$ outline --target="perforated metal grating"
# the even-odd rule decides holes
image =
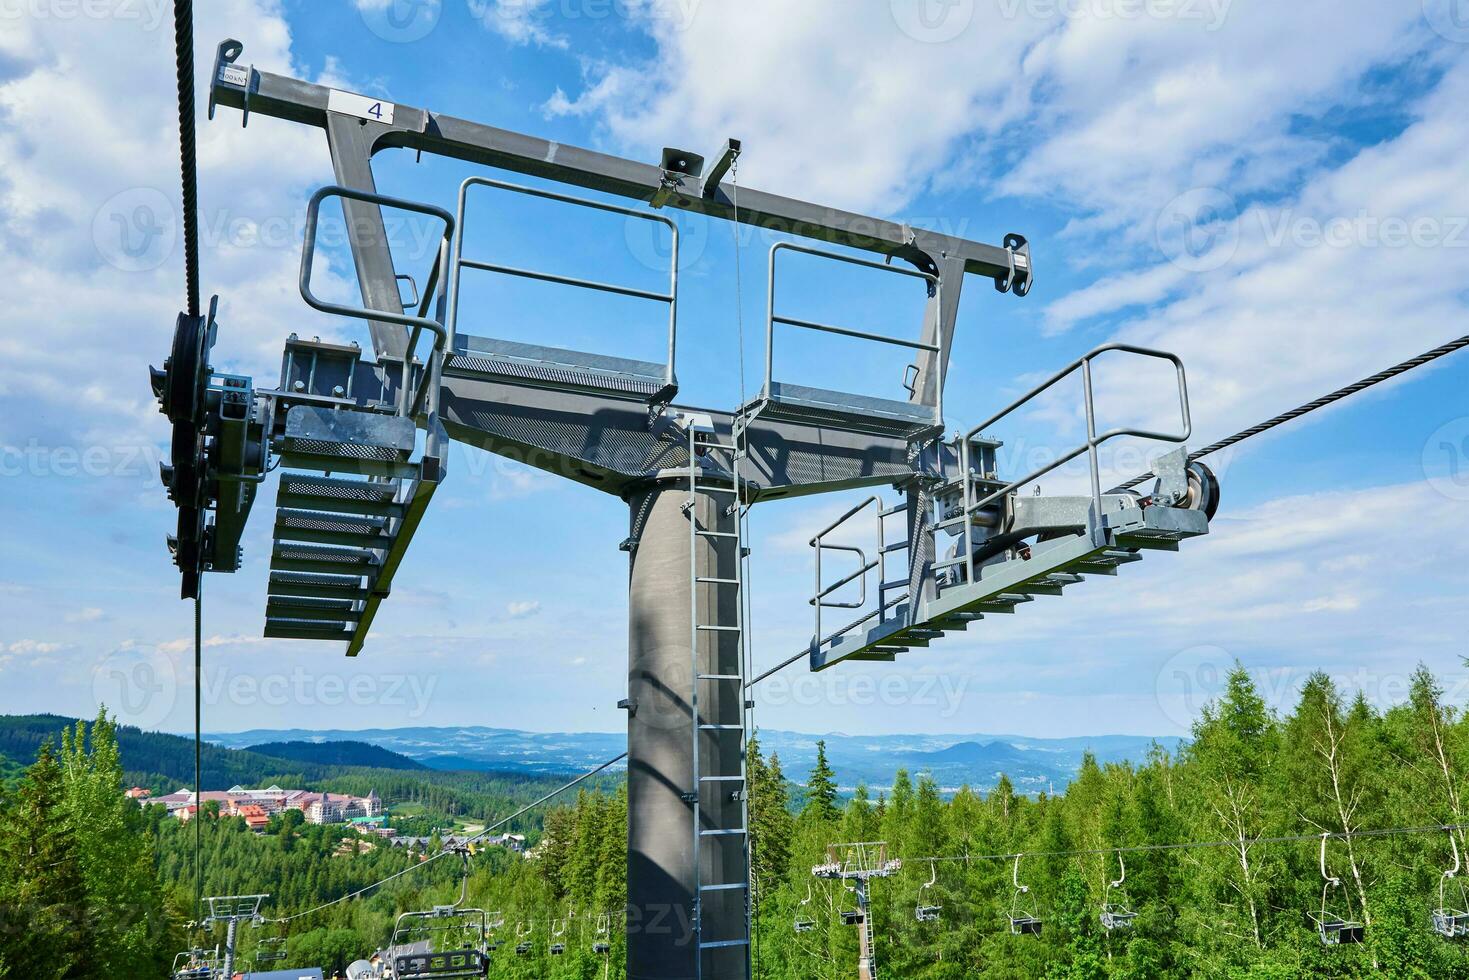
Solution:
[[[379,519],[363,518],[353,519],[330,514],[294,511],[279,513],[276,525],[277,530],[321,531],[372,538],[380,535],[386,529],[386,521]]]
[[[281,480],[281,494],[307,495],[324,498],[387,503],[395,498],[395,485],[362,481],[336,480],[287,474]]]
[[[384,461],[393,461],[406,458],[406,454],[401,450],[391,447],[312,439],[290,439],[287,452],[354,459]]]

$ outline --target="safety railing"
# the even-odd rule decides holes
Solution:
[[[778,314],[775,309],[777,256],[781,251],[795,252],[834,260],[860,267],[873,269],[924,281],[936,296],[942,285],[936,275],[791,242],[779,242],[772,245],[768,255],[766,349],[763,395],[767,398],[771,397],[773,383],[774,331],[777,324],[886,344],[917,351],[926,351],[937,355],[939,362],[943,360],[943,344],[918,341]],[[937,385],[934,409],[934,423],[941,424],[943,416],[943,400],[942,385]]]
[[[1192,428],[1184,365],[1177,356],[1169,352],[1122,343],[1109,343],[1093,349],[1020,397],[999,412],[964,433],[960,441],[960,465],[963,499],[961,512],[933,525],[934,533],[949,527],[963,524],[963,554],[955,558],[934,562],[935,569],[963,565],[968,583],[975,581],[973,530],[975,514],[1018,489],[1087,453],[1092,503],[1088,521],[1088,534],[1095,540],[1101,523],[1102,497],[1098,447],[1112,439],[1127,436],[1153,441],[1174,443],[1186,441],[1191,435]],[[1050,463],[981,496],[976,493],[971,465],[971,442],[977,436],[1077,371],[1081,372],[1087,439],[1081,445],[1060,455]],[[1092,364],[1101,355],[1113,351],[1166,361],[1174,365],[1182,427],[1178,434],[1121,426],[1097,433]]]
[[[606,202],[480,176],[472,176],[461,183],[458,199],[457,215],[461,231],[453,246],[451,295],[448,322],[451,345],[457,330],[462,268],[467,268],[663,303],[668,306],[667,360],[663,368],[663,390],[670,398],[676,387],[675,363],[677,336],[677,302],[679,259],[679,234],[676,222],[665,216]],[[666,293],[618,284],[466,258],[463,257],[464,233],[468,192],[474,186],[483,186],[542,199],[572,204],[664,225],[671,233],[669,285]]]
[[[330,184],[317,190],[308,202],[299,279],[299,292],[308,305],[323,312],[367,320],[399,324],[412,329],[403,357],[403,369],[398,414],[412,418],[424,409],[431,415],[437,412],[444,354],[449,338],[445,323],[447,295],[449,250],[456,225],[455,217],[436,206]],[[441,220],[445,226],[436,258],[427,278],[417,313],[411,314],[349,306],[320,299],[311,291],[310,283],[314,262],[320,206],[329,197],[344,198],[421,214]],[[425,329],[434,335],[434,343],[417,389],[411,387],[411,369],[418,343]],[[435,316],[428,315],[432,304]]]
[[[818,648],[875,619],[880,623],[885,621],[889,611],[907,599],[906,582],[889,582],[886,578],[886,562],[888,554],[907,549],[907,540],[890,544],[885,541],[884,522],[887,518],[906,512],[906,504],[885,508],[880,498],[874,495],[858,503],[813,536],[809,542],[814,551],[814,592],[808,602],[814,609],[813,645]],[[825,539],[854,518],[875,506],[877,550],[870,559],[868,550],[858,545],[829,543]],[[823,609],[862,609],[868,606],[867,576],[875,571],[877,575],[877,606],[863,616],[844,625],[828,635],[823,635]],[[857,568],[828,584],[824,582],[822,554],[829,551],[853,554],[857,559]],[[832,594],[855,582],[859,586],[856,600],[833,600]],[[888,592],[901,588],[902,592],[896,599],[888,599]]]

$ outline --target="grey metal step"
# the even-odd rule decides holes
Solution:
[[[419,473],[417,464],[401,458],[385,459],[370,455],[352,456],[296,449],[292,450],[282,450],[279,454],[281,465],[294,469],[311,470],[326,473],[339,473],[398,478],[413,478]],[[322,444],[320,448],[325,448],[330,444]]]
[[[364,549],[344,548],[316,545],[301,545],[277,542],[272,549],[271,569],[281,571],[317,572],[332,574],[371,574],[380,566],[380,559],[374,551]]]
[[[273,535],[277,539],[320,544],[339,545],[367,548],[386,548],[393,538],[388,532],[388,518],[329,513],[320,511],[283,508],[278,510]]]
[[[288,596],[313,598],[362,599],[368,595],[360,576],[290,572],[275,572],[270,575],[267,590],[270,596]]]
[[[311,600],[288,597],[268,601],[266,609],[267,622],[279,620],[293,620],[343,626],[356,623],[361,617],[361,610],[348,600]],[[326,603],[341,603],[341,606],[311,606],[302,604],[311,601]]]
[[[371,516],[401,518],[405,510],[404,505],[394,502],[398,487],[397,483],[376,482],[287,473],[282,476],[277,497],[277,506],[283,508],[348,513]]]
[[[264,630],[264,636],[271,638],[340,641],[351,640],[354,630],[345,623],[331,623],[286,619],[267,619]]]
[[[409,461],[416,444],[416,429],[412,419],[361,411],[338,411],[318,406],[296,405],[287,412],[285,432],[276,448],[284,466],[328,472],[341,472],[406,478],[417,474],[417,466]]]

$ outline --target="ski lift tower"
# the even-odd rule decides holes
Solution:
[[[264,921],[260,911],[261,904],[269,895],[250,895],[246,896],[226,896],[208,897],[204,901],[209,911],[201,926],[205,931],[220,923],[225,924],[226,930],[221,977],[233,979],[238,930],[240,923],[247,923],[257,927]]]
[[[446,468],[449,440],[503,454],[626,501],[630,515],[628,725],[628,973],[634,980],[735,979],[749,976],[749,875],[745,757],[748,711],[743,610],[745,511],[757,501],[891,485],[902,502],[858,508],[879,530],[901,521],[902,537],[870,553],[817,536],[816,628],[809,649],[812,670],[849,660],[883,660],[1092,574],[1113,574],[1143,549],[1176,549],[1178,540],[1206,532],[1218,490],[1208,471],[1175,453],[1160,460],[1151,496],[1100,490],[1097,445],[1125,433],[1180,441],[1189,434],[1182,368],[1171,354],[1114,346],[1091,353],[1028,398],[1070,373],[1086,380],[1087,442],[1054,465],[1089,454],[1093,493],[1075,497],[1016,495],[1026,480],[998,478],[989,427],[1022,402],[964,436],[945,437],[942,388],[965,276],[1024,297],[1034,280],[1028,244],[1019,234],[989,245],[726,183],[741,146],[731,139],[711,157],[669,148],[657,164],[624,159],[258,70],[241,60],[241,43],[220,43],[211,76],[210,115],[220,106],[319,128],[325,133],[337,181],[310,198],[299,291],[313,309],[367,321],[374,351],[289,336],[275,386],[211,371],[216,316],[179,316],[171,358],[152,383],[174,431],[172,458],[162,477],[180,511],[171,546],[190,599],[203,571],[237,571],[240,536],[267,471],[280,467],[264,635],[330,642],[358,654]],[[738,222],[784,235],[768,252],[765,368],[758,396],[725,411],[677,405],[678,211]],[[665,226],[673,244],[666,291],[564,276],[465,253],[465,225],[483,223],[504,194]],[[459,301],[463,276],[506,276],[643,300],[667,319],[666,357],[655,363],[555,346],[557,323],[542,324],[540,345],[496,338],[496,313]],[[778,310],[775,276],[796,254],[902,280],[913,290],[915,315],[909,336],[877,334],[790,316]],[[1108,350],[1177,364],[1183,430],[1171,434],[1096,429],[1090,387],[1092,360]],[[828,390],[775,365],[777,329],[856,337],[896,351],[892,398]],[[371,163],[375,152],[401,147],[598,193],[596,199],[478,174],[460,185],[455,212],[377,193]],[[310,289],[320,206],[339,200],[364,303],[353,307],[321,300]],[[412,212],[443,224],[443,239],[422,285],[394,261],[383,212]],[[877,608],[828,635],[820,621],[822,608],[854,608],[833,591],[856,582]],[[833,550],[858,553],[858,570],[823,584],[819,558]]]
[[[857,905],[855,910],[841,913],[844,924],[857,926],[859,939],[858,980],[874,980],[877,976],[877,964],[870,919],[870,884],[873,879],[890,877],[901,871],[902,861],[888,858],[886,842],[834,845],[828,846],[828,861],[812,868],[813,877],[840,881],[854,893]]]

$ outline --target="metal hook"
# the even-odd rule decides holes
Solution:
[[[1322,832],[1320,842],[1320,869],[1324,879],[1330,886],[1340,886],[1340,880],[1330,875],[1327,869],[1326,860],[1326,849],[1327,841],[1331,834],[1330,832]]]
[[[1123,853],[1119,848],[1117,855],[1119,860],[1120,874],[1119,878],[1111,882],[1111,888],[1121,888],[1125,880],[1126,875],[1125,862],[1123,857]]]

